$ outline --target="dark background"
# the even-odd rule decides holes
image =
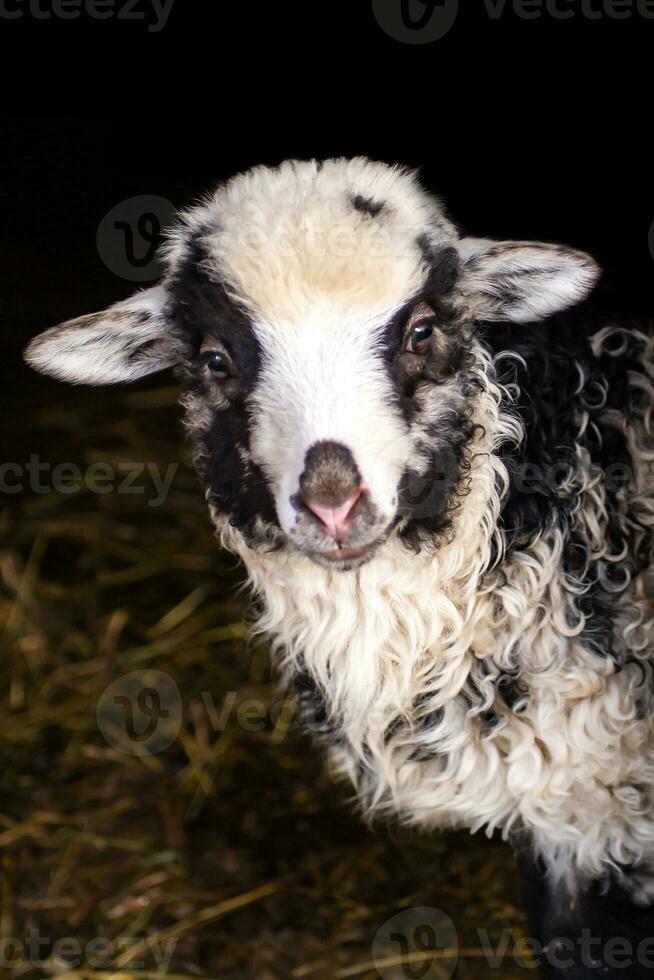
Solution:
[[[178,458],[182,441],[172,381],[157,377],[124,390],[69,389],[26,369],[20,355],[28,338],[50,325],[121,299],[139,287],[106,268],[95,242],[106,213],[129,197],[158,194],[180,208],[238,170],[284,159],[360,154],[419,167],[426,185],[446,200],[452,217],[473,235],[561,241],[592,252],[606,271],[595,302],[608,311],[654,312],[649,232],[653,222],[651,103],[654,20],[522,19],[508,11],[497,21],[468,0],[449,34],[427,45],[400,44],[380,30],[369,3],[237,3],[177,0],[165,30],[154,35],[140,22],[0,20],[0,77],[6,114],[0,122],[0,321],[3,381],[2,460],[23,461],[34,452],[50,463],[153,458],[162,466]],[[475,946],[477,927],[489,928],[495,944],[503,928],[524,929],[512,857],[506,845],[461,833],[414,839],[392,830],[369,833],[348,809],[348,790],[333,788],[308,740],[235,730],[223,755],[218,734],[202,732],[203,711],[186,721],[184,747],[176,743],[145,775],[140,761],[110,753],[95,724],[96,698],[123,671],[151,664],[174,676],[191,707],[209,689],[218,705],[227,691],[274,700],[266,650],[249,659],[243,629],[244,606],[233,591],[240,574],[215,547],[191,469],[182,467],[166,506],[154,509],[131,495],[11,495],[0,500],[0,618],[11,625],[5,655],[0,638],[2,832],[12,835],[3,866],[17,918],[2,921],[19,936],[36,923],[49,937],[114,935],[129,930],[145,899],[155,911],[144,932],[190,923],[173,962],[178,970],[235,980],[285,980],[315,960],[314,980],[332,977],[331,950],[340,966],[369,960],[373,934],[401,908],[437,905],[454,918],[462,943]],[[192,913],[268,880],[280,889],[267,903],[203,929],[191,928]],[[192,590],[207,590],[203,606],[159,650],[155,625]],[[511,965],[490,973],[473,955],[455,975],[462,980],[534,975]]]
[[[0,229],[4,283],[0,321],[12,375],[23,340],[50,323],[122,297],[131,290],[104,266],[95,247],[96,228],[108,209],[132,195],[157,193],[179,207],[238,170],[283,159],[359,154],[420,167],[426,184],[445,198],[452,216],[473,234],[563,241],[592,251],[606,270],[603,300],[609,308],[648,312],[653,310],[648,232],[653,221],[651,91],[654,20],[631,19],[521,19],[508,8],[500,19],[490,19],[482,2],[464,5],[452,30],[440,40],[422,46],[399,43],[381,31],[369,3],[212,3],[177,0],[165,28],[155,35],[140,21],[1,19],[5,108],[17,107],[25,96],[38,108],[66,109],[66,113],[12,115],[3,119],[0,132]],[[581,10],[576,0],[559,0],[560,6]]]

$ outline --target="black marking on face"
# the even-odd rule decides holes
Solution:
[[[208,424],[204,412],[188,419],[189,428],[196,451],[197,467],[208,491],[208,501],[250,540],[255,539],[261,522],[279,527],[273,498],[262,472],[250,459],[250,420],[248,412],[248,399],[258,379],[261,360],[261,349],[244,306],[240,304],[228,284],[211,275],[211,260],[202,238],[198,236],[191,242],[187,256],[170,285],[171,307],[176,332],[182,351],[181,375],[188,389],[199,397],[197,401],[204,406],[216,405]],[[210,348],[212,339],[227,350],[234,366],[235,376],[222,384],[211,377],[200,354],[201,347]]]
[[[362,195],[358,194],[351,197],[352,206],[359,212],[369,217],[376,217],[385,209],[386,205],[382,202],[378,202],[373,199],[365,197]]]
[[[406,522],[400,532],[402,538],[417,551],[425,541],[434,542],[447,540],[452,527],[453,518],[463,499],[469,493],[469,474],[471,466],[468,449],[478,428],[470,419],[468,411],[463,410],[447,424],[447,434],[435,433],[434,440],[439,446],[429,453],[429,464],[425,472],[418,473],[409,466],[404,473],[400,484],[398,513]]]
[[[443,298],[448,296],[458,281],[461,270],[461,259],[455,247],[446,245],[433,246],[426,234],[419,236],[416,240],[416,245],[422,256],[424,263],[428,270],[428,274],[422,289],[422,294],[427,297]]]
[[[416,242],[425,256],[427,267],[426,276],[421,291],[402,306],[387,324],[382,343],[385,359],[398,392],[406,380],[406,372],[401,372],[398,359],[406,343],[406,328],[413,312],[422,302],[430,307],[433,312],[438,330],[434,352],[439,354],[440,366],[436,364],[435,358],[425,361],[428,367],[427,378],[433,380],[449,366],[443,362],[452,360],[452,371],[460,367],[458,353],[464,349],[466,339],[460,326],[455,320],[455,312],[449,300],[449,296],[457,281],[460,263],[459,256],[455,249],[448,247],[432,249],[426,236],[421,236]]]
[[[209,488],[209,502],[221,513],[229,515],[230,524],[242,532],[249,541],[258,540],[257,519],[278,528],[278,523],[274,501],[262,472],[247,456],[249,449],[249,421],[246,413],[235,409],[227,409],[218,413],[212,425],[201,437],[204,463],[200,470]]]
[[[392,384],[397,405],[408,425],[419,424],[427,390],[437,387],[447,381],[457,385],[464,398],[463,408],[453,408],[448,417],[441,416],[431,438],[427,421],[423,425],[426,435],[422,454],[431,457],[426,471],[407,468],[400,483],[398,517],[403,520],[402,537],[416,549],[425,537],[441,535],[449,529],[458,498],[467,493],[467,476],[470,466],[466,452],[476,428],[470,420],[470,405],[479,388],[470,374],[472,329],[459,321],[448,297],[457,281],[460,264],[458,253],[451,246],[433,248],[426,235],[418,238],[416,242],[428,266],[423,289],[392,318],[386,328],[383,340],[384,359]],[[424,354],[414,355],[407,347],[414,324],[422,322],[425,316],[433,327],[431,342]]]
[[[192,361],[197,358],[204,339],[214,337],[225,346],[236,365],[243,393],[247,393],[256,382],[259,371],[261,355],[260,346],[254,334],[249,316],[244,306],[240,304],[229,284],[210,275],[211,259],[203,240],[199,237],[192,241],[186,258],[181,265],[169,287],[172,303],[171,307],[174,320],[184,344],[186,356]]]

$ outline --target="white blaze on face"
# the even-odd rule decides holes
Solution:
[[[334,310],[327,302],[313,306],[300,323],[257,323],[254,328],[263,349],[262,369],[252,400],[252,425],[251,448],[254,461],[264,470],[274,494],[279,520],[284,531],[290,533],[297,513],[290,499],[297,493],[307,451],[319,440],[335,440],[349,449],[380,517],[390,522],[396,513],[398,485],[411,451],[408,428],[401,415],[391,381],[382,359],[381,340],[388,313],[369,317],[353,311]]]

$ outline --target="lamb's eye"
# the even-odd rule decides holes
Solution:
[[[229,378],[229,368],[225,358],[220,352],[213,352],[208,355],[206,363],[209,371],[217,380]]]
[[[418,354],[423,354],[427,353],[434,330],[434,321],[426,319],[418,321],[413,327],[408,338],[406,350],[411,353]]]

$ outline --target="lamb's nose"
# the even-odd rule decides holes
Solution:
[[[356,490],[336,505],[328,505],[320,503],[305,494],[302,499],[304,503],[322,523],[325,533],[334,539],[341,541],[349,536],[351,529],[350,515],[352,511],[363,492],[363,488],[360,484]]]

